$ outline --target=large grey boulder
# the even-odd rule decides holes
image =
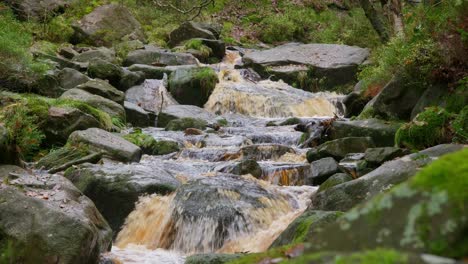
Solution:
[[[174,70],[166,67],[162,67],[154,66],[143,64],[134,64],[126,68],[130,71],[135,72],[142,72],[144,76],[145,79],[163,79],[165,74],[169,76],[173,71]]]
[[[83,144],[87,145],[92,149],[97,152],[103,152],[107,156],[114,159],[124,162],[138,162],[140,159],[142,154],[141,149],[137,146],[131,143],[119,136],[97,128],[91,128],[86,130],[73,132],[69,137],[68,142],[72,144]]]
[[[59,85],[65,90],[71,89],[81,84],[88,82],[90,79],[89,77],[82,73],[77,70],[69,68],[65,68],[58,72],[58,76]]]
[[[125,96],[125,101],[127,101],[137,105],[146,110],[152,112],[157,112],[161,111],[161,108],[169,106],[177,103],[170,93],[166,90],[166,82],[163,80],[154,80],[145,80],[141,85],[137,85],[132,87],[126,91]]]
[[[13,7],[13,9],[20,19],[25,20],[29,20],[31,19],[36,20],[45,21],[61,13],[71,4],[76,0],[44,0],[40,1],[34,0],[5,0],[5,2]]]
[[[346,211],[360,203],[369,200],[380,193],[388,191],[392,187],[407,180],[412,176],[416,174],[419,168],[424,166],[431,162],[438,157],[462,149],[463,145],[440,145],[435,147],[391,161],[385,163],[373,171],[357,179],[337,185],[326,190],[317,193],[311,198],[312,202],[310,208],[317,210]]]
[[[374,165],[379,165],[385,162],[402,156],[406,154],[410,154],[406,150],[395,147],[384,147],[382,148],[370,148],[366,150],[364,158],[369,164]]]
[[[44,125],[42,126],[46,136],[47,143],[52,145],[56,144],[60,145],[65,143],[72,132],[79,130],[83,130],[94,127],[102,128],[102,126],[98,120],[94,117],[81,111],[78,109],[70,107],[50,107],[48,111],[48,115]]]
[[[124,70],[120,67],[114,64],[104,60],[100,59],[92,59],[89,64],[87,74],[92,78],[96,78],[109,81],[109,83],[115,87],[119,87],[122,79],[124,75]]]
[[[140,196],[145,195],[156,194],[165,195],[172,192],[182,184],[160,166],[152,166],[149,164],[136,164],[126,165],[109,163],[101,165],[86,164],[67,170],[65,176],[74,183],[77,188],[85,195],[91,199],[116,233],[120,230],[128,214],[134,210],[135,204]]]
[[[99,79],[95,79],[79,85],[75,88],[80,89],[95,95],[98,95],[115,102],[119,104],[123,104],[125,96],[125,94],[117,89],[106,81]]]
[[[362,153],[366,151],[366,149],[371,148],[375,146],[372,138],[368,137],[345,137],[347,138],[342,138],[326,142],[317,147],[319,157],[331,157],[335,158],[339,160],[344,158],[347,154],[352,153]]]
[[[121,119],[121,120],[125,120],[125,111],[122,105],[98,95],[94,95],[86,91],[81,89],[74,88],[69,90],[62,94],[60,98],[65,99],[69,99],[84,102],[94,107],[107,113],[112,117],[117,117]]]
[[[381,147],[390,147],[395,145],[394,140],[396,132],[402,124],[395,122],[387,122],[382,120],[376,119],[366,119],[364,120],[338,120],[333,122],[328,132],[329,138],[333,140],[346,137],[371,137],[376,146]]]
[[[158,49],[146,49],[144,50],[139,50],[131,51],[127,56],[123,63],[124,66],[130,66],[134,64],[143,64],[162,67],[166,66],[185,65],[197,65],[198,63],[197,59],[193,55],[186,53],[179,53],[171,52],[166,50]]]
[[[86,43],[98,46],[110,46],[115,41],[119,41],[126,37],[135,40],[143,40],[145,39],[143,31],[140,24],[128,9],[122,5],[116,4],[110,4],[97,7],[94,11],[82,18],[72,25],[75,32],[74,35],[74,43]]]
[[[142,108],[135,104],[127,101],[124,101],[124,106],[126,114],[127,122],[131,123],[133,126],[142,127],[142,128],[150,126],[154,126],[154,117],[156,116],[151,113],[146,111]]]
[[[67,264],[98,263],[100,254],[109,250],[112,242],[112,231],[109,226],[91,200],[82,194],[72,183],[62,176],[56,175],[40,175],[40,181],[37,175],[31,175],[26,171],[14,166],[0,166],[0,181],[10,184],[0,184],[0,218],[0,252],[9,254],[1,254],[3,263],[62,263]]]
[[[176,46],[187,40],[195,38],[199,38],[208,39],[214,40],[218,38],[221,32],[221,27],[214,25],[193,22],[189,21],[184,23],[170,33],[170,38],[169,45],[172,47]]]
[[[93,60],[100,59],[104,61],[110,62],[112,63],[116,61],[116,58],[115,51],[105,47],[98,47],[100,48],[86,50],[75,56],[72,61],[75,62],[80,63],[85,66],[87,67],[89,63]]]
[[[318,234],[307,239],[310,244],[309,252],[333,250],[342,251],[353,251],[377,248],[393,248],[399,250],[417,253],[426,253],[453,258],[462,258],[468,254],[466,232],[468,225],[468,220],[465,213],[468,209],[467,195],[460,183],[467,181],[467,163],[459,164],[468,158],[468,153],[466,149],[456,153],[448,155],[435,162],[407,181],[393,188],[387,192],[379,195],[357,206],[345,214],[336,222],[326,227]],[[373,181],[381,181],[376,177]],[[363,195],[367,193],[361,190]]]
[[[356,80],[356,74],[359,66],[366,60],[369,55],[369,50],[361,48],[343,45],[329,44],[307,44],[289,43],[272,49],[261,51],[255,51],[247,54],[242,58],[247,66],[251,66],[265,78],[277,75],[283,77],[284,80],[290,84],[302,81],[294,78],[284,78],[284,75],[290,75],[297,76],[299,72],[303,72],[309,75],[308,78],[313,79],[322,80],[319,88],[325,90],[344,85],[351,84]]]
[[[415,107],[425,90],[424,88],[408,86],[407,83],[408,81],[400,77],[394,77],[390,82],[386,84],[379,94],[372,99],[365,107],[362,113],[370,114],[373,116],[379,116],[388,119],[392,119],[409,120],[411,116],[413,108]]]
[[[192,105],[170,105],[164,108],[159,112],[158,117],[157,123],[158,127],[166,127],[169,122],[176,119],[187,118],[195,118],[204,120],[208,123],[212,122],[216,119],[216,115],[213,114],[200,107]]]
[[[317,186],[315,185],[320,185],[325,181],[331,176],[336,173],[340,171],[338,164],[333,158],[329,157],[328,158],[324,158],[316,161],[313,161],[310,166],[310,172],[308,176],[307,174],[306,182],[307,184]]]

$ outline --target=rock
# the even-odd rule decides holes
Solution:
[[[67,59],[71,60],[72,59],[79,54],[76,50],[71,47],[66,46],[64,47],[60,47],[58,53],[60,55]]]
[[[422,95],[413,109],[411,113],[411,119],[415,119],[416,115],[422,112],[427,108],[432,106],[436,106],[443,107],[452,112],[459,112],[456,106],[453,105],[459,105],[462,107],[468,105],[468,92],[466,89],[460,88],[452,90],[444,85],[431,85]]]
[[[336,173],[330,177],[324,182],[322,183],[317,191],[318,192],[324,191],[334,186],[353,180],[353,177],[345,173]]]
[[[72,181],[81,192],[92,200],[108,222],[116,234],[121,228],[128,214],[134,210],[135,204],[140,196],[144,195],[157,194],[164,195],[172,192],[181,185],[174,177],[161,167],[148,165],[136,164],[127,165],[117,164],[107,164],[99,165],[85,164],[66,171],[65,176]]]
[[[173,71],[172,69],[165,67],[160,67],[142,64],[134,64],[130,66],[129,65],[128,70],[134,72],[143,72],[145,80],[146,79],[163,79],[164,75],[165,74],[169,76]]]
[[[404,182],[412,176],[416,174],[419,168],[426,165],[436,158],[445,154],[460,150],[464,147],[460,145],[440,145],[435,147],[391,161],[385,163],[373,171],[359,178],[330,188],[324,191],[316,193],[311,199],[312,201],[310,208],[317,210],[346,211],[360,203],[371,199],[380,193],[388,191],[392,187],[397,184]]]
[[[45,0],[41,1],[31,0],[6,0],[5,2],[13,7],[14,12],[23,20],[29,20],[31,19],[39,21],[46,21],[55,16],[61,13],[71,4],[72,4],[73,0]]]
[[[381,147],[394,146],[394,140],[396,132],[402,125],[399,123],[391,122],[387,122],[377,119],[367,119],[365,120],[343,121],[334,121],[331,127],[328,132],[329,138],[333,140],[346,137],[371,137],[376,146]]]
[[[10,140],[10,135],[8,130],[1,124],[0,125],[0,164],[17,164],[19,163],[19,159],[17,151],[15,151],[15,147],[11,145]]]
[[[65,68],[60,71],[59,70],[58,77],[59,85],[65,90],[71,89],[81,84],[88,82],[90,79],[89,77],[74,69],[69,68]]]
[[[285,145],[275,144],[268,144],[270,145],[263,144],[255,145],[243,146],[240,150],[240,158],[243,160],[252,159],[257,161],[278,159],[282,156],[288,153],[296,153],[294,149],[290,147]]]
[[[99,79],[95,79],[87,82],[76,87],[78,89],[80,89],[92,94],[101,96],[105,98],[115,102],[119,104],[123,104],[125,96],[123,92],[118,90],[113,86],[106,81]]]
[[[301,243],[308,238],[312,237],[322,229],[331,223],[333,223],[343,214],[342,212],[324,211],[313,211],[307,210],[300,216],[293,221],[280,235],[272,244],[269,248],[273,248],[293,244]]]
[[[169,121],[165,128],[166,131],[183,131],[187,129],[188,128],[194,128],[202,130],[205,130],[208,124],[205,120],[193,118],[180,118],[182,119],[177,119]]]
[[[161,66],[188,65],[198,65],[197,59],[193,55],[185,53],[175,53],[164,50],[147,50],[139,50],[131,51],[127,56],[123,63],[124,66],[130,66],[136,64],[142,64],[156,66]]]
[[[366,150],[364,159],[370,164],[374,165],[378,165],[382,164],[387,161],[400,157],[406,154],[410,154],[406,150],[394,147],[385,147],[381,148],[370,148]]]
[[[68,99],[80,101],[84,102],[94,107],[107,113],[112,117],[117,117],[121,119],[121,120],[125,120],[125,111],[122,105],[98,95],[94,95],[88,92],[81,89],[74,88],[69,90],[62,94],[61,99]]]
[[[172,120],[184,118],[191,118],[191,117],[203,120],[209,123],[216,119],[216,116],[202,108],[192,105],[169,105],[162,110],[158,115],[158,127],[166,127],[168,123]]]
[[[306,153],[306,157],[308,161],[308,162],[312,162],[320,159],[321,157],[317,149],[318,148],[313,148],[309,150]]]
[[[100,59],[94,59],[90,61],[88,68],[88,75],[92,78],[98,78],[104,80],[108,80],[110,84],[115,87],[119,87],[124,74],[124,72],[122,68],[116,65],[104,60]]]
[[[308,176],[307,174],[306,184],[315,186],[320,185],[325,181],[332,175],[340,171],[338,165],[338,164],[333,158],[329,157],[325,158],[315,161],[314,160],[311,164],[310,174]]]
[[[98,263],[100,254],[109,250],[112,242],[112,230],[91,201],[78,190],[64,177],[57,175],[40,175],[41,180],[38,180],[37,175],[31,175],[26,171],[14,166],[0,166],[0,181],[5,182],[8,177],[9,185],[0,185],[0,233],[2,234],[0,246],[0,253],[10,252],[12,254],[2,254],[2,259],[9,263]],[[9,174],[14,172],[14,176]]]
[[[50,151],[47,155],[40,159],[35,166],[35,168],[48,171],[48,173],[55,173],[59,172],[64,171],[70,167],[85,163],[96,163],[100,161],[102,157],[102,153],[93,151],[89,149],[86,145],[66,145],[59,149],[54,150]]]
[[[85,63],[86,66],[93,60],[99,59],[112,63],[116,61],[115,52],[112,50],[104,47],[100,47],[96,49],[91,49],[83,52],[73,58],[73,62]]]
[[[75,144],[81,143],[89,146],[93,150],[97,152],[103,152],[107,156],[114,159],[124,162],[138,162],[141,157],[141,149],[137,146],[118,136],[100,129],[96,128],[92,128],[82,131],[76,131],[71,134],[68,140],[68,143]]]
[[[144,73],[139,71],[137,72],[133,72],[126,69],[123,69],[123,74],[120,80],[120,81],[119,85],[115,88],[121,89],[120,90],[125,92],[126,91],[130,88],[137,85],[142,84],[145,80],[146,79]]]
[[[61,95],[64,91],[64,89],[60,86],[59,81],[59,71],[55,70],[49,70],[44,74],[39,77],[38,78],[33,85],[35,94],[36,93],[45,96],[55,98]]]
[[[203,44],[204,45],[208,47],[212,50],[212,53],[210,57],[213,57],[218,59],[221,60],[223,59],[226,53],[226,45],[223,41],[219,40],[203,39],[201,39],[201,40]]]
[[[164,155],[180,151],[179,145],[177,142],[170,140],[157,140],[153,137],[147,134],[142,133],[141,129],[135,129],[133,132],[124,136],[125,139],[141,148],[143,153],[149,155]]]
[[[319,156],[324,157],[332,157],[338,159],[345,158],[346,154],[353,153],[362,153],[366,151],[366,149],[374,147],[373,139],[369,137],[346,137],[327,142],[317,147],[318,152]]]
[[[182,24],[176,29],[170,33],[170,37],[169,46],[173,47],[178,45],[187,40],[195,38],[211,39],[214,40],[218,38],[220,34],[220,31],[213,30],[214,27],[210,27],[209,25],[200,23],[192,22],[189,21]]]
[[[256,178],[259,179],[261,178],[263,173],[261,167],[255,160],[251,159],[246,159],[234,164],[228,166],[222,169],[221,172],[223,172],[236,175],[243,175],[250,174]]]
[[[228,254],[212,253],[209,253],[205,254],[198,254],[192,255],[186,258],[185,264],[219,264],[228,263],[236,259],[240,258],[243,254]]]
[[[464,233],[468,226],[466,216],[462,213],[468,210],[468,197],[464,188],[460,183],[467,182],[467,168],[468,150],[465,149],[441,158],[433,163],[409,180],[376,197],[354,208],[343,216],[336,222],[326,227],[318,234],[307,240],[311,246],[308,252],[315,252],[321,250],[353,251],[383,247],[417,253],[425,253],[454,258],[462,258],[468,254],[468,250],[465,245],[466,237]]]
[[[379,94],[372,99],[364,108],[363,112],[370,112],[374,116],[379,116],[388,119],[392,119],[409,120],[413,109],[424,92],[424,89],[416,87],[409,87],[405,84],[405,80],[399,77],[394,77],[390,82],[386,84]]]
[[[343,103],[345,107],[345,112],[344,117],[349,118],[353,117],[354,116],[359,116],[359,115],[370,100],[371,99],[363,95],[359,92],[352,92],[349,94],[343,99]]]
[[[142,127],[142,128],[150,126],[154,126],[154,120],[150,120],[150,113],[146,111],[142,108],[137,105],[127,101],[124,101],[124,106],[126,114],[127,122],[130,122],[133,126]]]
[[[72,25],[74,31],[73,43],[87,43],[96,46],[111,46],[113,42],[122,40],[125,37],[134,40],[145,40],[144,34],[140,24],[128,9],[122,5],[116,4],[109,4],[107,5],[99,6],[89,14],[85,16]]]
[[[135,104],[139,106],[147,111],[152,112],[160,112],[162,108],[174,104],[178,104],[175,100],[167,90],[165,86],[166,84],[164,80],[145,80],[143,84],[132,87],[126,91],[125,100]]]
[[[79,130],[85,130],[94,127],[101,128],[100,122],[94,117],[81,111],[78,109],[70,107],[55,107],[53,106],[49,108],[46,123],[43,127],[44,132],[46,136],[47,143],[51,145],[60,145],[65,143],[72,132]]]
[[[218,78],[217,75],[213,69],[206,67],[202,67],[198,68],[178,69],[169,76],[169,91],[177,101],[181,104],[194,105],[202,107],[204,106],[215,87],[218,82]]]
[[[369,168],[367,161],[364,158],[365,154],[363,153],[348,153],[343,159],[339,161],[339,166],[346,172],[351,175],[352,175],[353,178],[357,178],[368,173],[369,172],[373,170]]]
[[[342,45],[330,44],[307,44],[289,43],[272,49],[261,51],[255,51],[247,54],[242,58],[247,67],[251,67],[266,79],[272,75],[283,75],[284,80],[292,85],[291,79],[295,79],[296,82],[301,81],[297,79],[298,72],[309,72],[308,79],[322,79],[320,89],[332,90],[338,86],[348,85],[355,81],[358,68],[369,56],[369,51],[366,49]],[[293,78],[284,78],[284,75],[293,75]]]

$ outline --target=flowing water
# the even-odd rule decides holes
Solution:
[[[117,263],[149,263],[174,264],[183,263],[186,256],[198,253],[264,252],[286,227],[306,209],[316,188],[303,185],[310,168],[305,158],[305,150],[298,147],[302,133],[294,130],[294,126],[265,126],[269,121],[280,122],[289,117],[299,117],[305,120],[312,120],[337,113],[339,96],[331,93],[311,93],[293,88],[282,82],[264,81],[255,82],[244,79],[234,66],[239,57],[235,52],[228,52],[226,61],[214,67],[219,71],[220,81],[205,106],[205,110],[229,120],[229,125],[221,128],[218,132],[201,135],[186,135],[182,132],[170,132],[157,128],[148,128],[143,130],[157,139],[174,140],[184,147],[179,153],[160,157],[145,156],[140,163],[159,167],[173,175],[184,184],[175,192],[166,196],[152,195],[140,197],[135,209],[127,218],[124,226],[117,236],[113,249],[106,255]],[[142,101],[151,109],[157,110],[162,106],[153,100],[159,100],[158,93],[168,98],[164,104],[174,104],[163,85],[163,81],[149,80],[135,93],[136,101]],[[261,176],[255,179],[252,175],[234,176],[228,172],[246,158],[257,160],[261,170]]]

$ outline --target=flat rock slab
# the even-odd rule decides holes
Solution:
[[[124,162],[137,162],[140,160],[142,153],[141,149],[137,146],[118,136],[98,128],[92,128],[82,131],[76,131],[71,134],[68,141],[70,143],[82,143],[88,145],[97,151],[103,151],[105,155],[109,156],[114,159]]]

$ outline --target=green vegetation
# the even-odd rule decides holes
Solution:
[[[143,153],[150,155],[164,155],[179,151],[179,147],[177,142],[171,141],[158,141],[151,136],[143,133],[140,129],[135,129],[135,131],[131,133],[124,136],[125,139],[134,144],[140,147],[143,151]]]
[[[358,253],[354,253],[350,255],[346,256],[338,256],[335,260],[335,264],[346,264],[350,263],[363,264],[372,264],[376,263],[387,264],[400,264],[409,263],[406,255],[391,249],[374,249],[376,250],[371,250]]]
[[[468,106],[465,106],[460,112],[460,113],[455,119],[452,124],[452,125],[455,135],[454,141],[464,143],[468,142]]]
[[[216,73],[213,69],[208,67],[205,67],[198,70],[197,71],[194,77],[198,82],[199,80],[201,90],[205,92],[208,95],[210,95],[212,91],[215,87],[218,82],[218,77]]]
[[[450,121],[454,117],[443,108],[430,107],[423,112],[417,115],[413,121],[402,126],[397,132],[395,136],[395,141],[396,145],[413,149],[422,149],[439,144],[451,142],[452,136],[450,126]]]
[[[208,123],[205,120],[193,118],[181,118],[179,119],[171,120],[167,125],[165,128],[166,131],[182,131],[188,128],[193,128],[203,130],[207,127]]]

